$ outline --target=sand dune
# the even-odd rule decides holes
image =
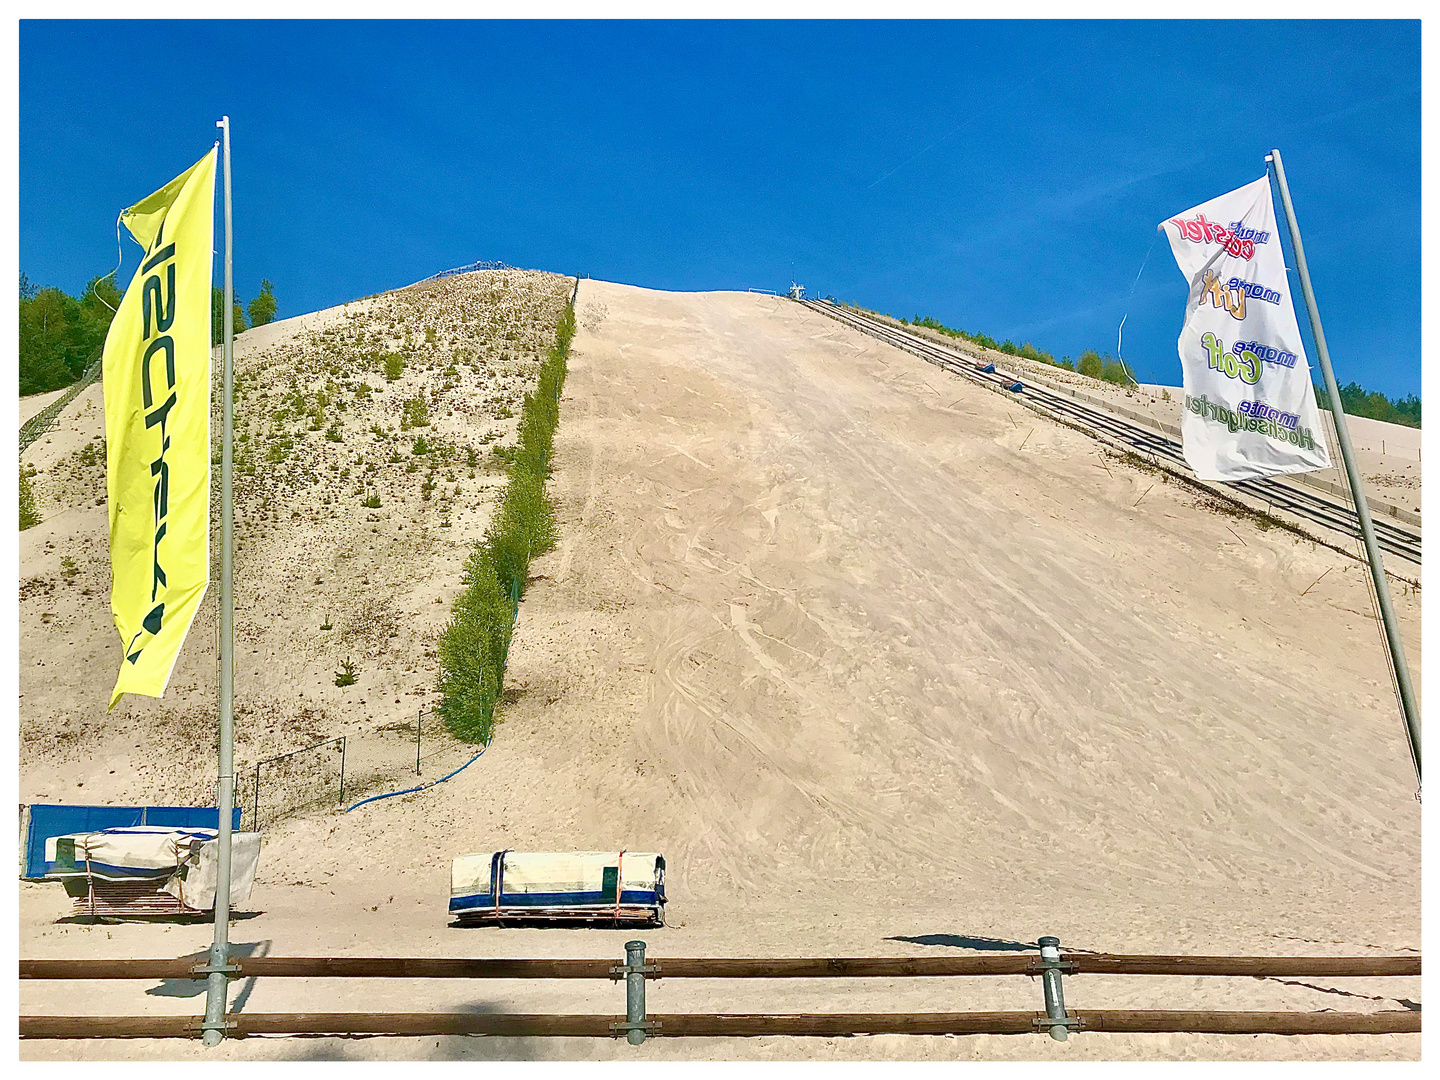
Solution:
[[[1058,934],[1068,946],[1107,951],[1292,954],[1383,954],[1420,948],[1420,815],[1403,735],[1359,565],[1291,534],[1214,514],[1185,491],[1101,454],[1094,442],[812,312],[777,298],[733,293],[674,294],[585,280],[551,483],[560,508],[561,547],[536,563],[509,663],[511,701],[490,752],[444,787],[346,815],[297,819],[267,838],[251,918],[234,935],[275,954],[618,956],[629,931],[449,930],[444,912],[450,857],[504,847],[655,850],[668,856],[673,926],[643,934],[655,955],[921,955]],[[225,1045],[220,1057],[995,1058],[1419,1058],[1419,1037],[1081,1036],[1062,1046],[1037,1037],[655,1040],[640,1048],[581,1040],[255,1040]],[[654,1011],[1039,1008],[1038,985],[1012,979],[869,984],[661,983],[650,992]],[[1073,1007],[1393,1010],[1419,998],[1419,980],[1315,981],[1088,978],[1066,991]],[[276,980],[245,992],[247,1010],[475,1008],[523,1011],[616,1011],[619,990],[562,983],[383,987]],[[174,955],[205,946],[205,927],[57,927],[58,889],[22,885],[22,955]],[[198,1045],[32,1043],[26,1057],[202,1056]],[[197,999],[137,998],[138,986],[100,987],[86,1010],[196,1012]],[[23,986],[22,1011],[61,1011],[62,986]],[[1412,657],[1419,657],[1419,597],[1395,595]]]

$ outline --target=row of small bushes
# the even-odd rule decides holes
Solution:
[[[1037,348],[1028,341],[1018,346],[1008,339],[998,343],[988,335],[981,333],[975,334],[949,327],[930,317],[917,316],[913,320],[899,319],[902,324],[924,327],[954,338],[1011,355],[1054,366],[1118,385],[1129,385],[1134,382],[1123,363],[1109,354],[1102,355],[1091,349],[1084,350],[1073,363],[1068,355],[1057,361],[1053,355]]]
[[[468,742],[487,743],[493,731],[513,625],[527,584],[531,560],[553,549],[558,538],[553,508],[545,491],[570,345],[575,329],[573,307],[568,304],[558,323],[555,341],[542,363],[536,388],[524,401],[516,447],[498,454],[508,462],[508,480],[491,524],[468,557],[462,578],[466,588],[452,605],[452,619],[439,640],[439,713],[453,736]]]

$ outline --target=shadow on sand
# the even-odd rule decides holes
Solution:
[[[164,979],[156,986],[144,991],[149,996],[179,998],[192,998],[205,995],[207,988],[205,979]],[[229,953],[232,958],[249,957],[259,957],[268,955],[272,942],[268,939],[257,942],[230,942]],[[252,976],[243,980],[244,985],[234,999],[229,1011],[237,1014],[242,1010],[254,988],[256,978]],[[208,960],[208,949],[183,956],[178,959],[201,963]]]
[[[56,918],[55,923],[60,924],[83,925],[160,924],[188,925],[213,923],[213,914],[208,911],[194,914],[148,915],[73,915]],[[250,911],[246,912],[232,912],[230,916],[232,922],[240,922],[256,918],[265,913],[261,911]]]
[[[975,936],[948,934],[925,934],[912,936],[899,935],[888,937],[884,940],[899,941],[930,946],[936,946],[986,951],[1024,952],[1038,950],[1038,944]]]

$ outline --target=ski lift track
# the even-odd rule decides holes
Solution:
[[[1190,475],[1179,443],[1158,432],[1152,431],[1099,409],[1088,407],[1036,383],[1024,382],[1024,392],[1013,396],[1036,411],[1075,428],[1124,444],[1156,460],[1157,464],[1193,483],[1202,484]],[[799,303],[978,384],[1000,392],[1018,380],[1014,375],[981,372],[978,361],[893,327],[881,321],[830,302],[805,299]],[[1285,511],[1350,537],[1358,537],[1358,521],[1353,508],[1273,481],[1260,479],[1235,482],[1230,486]],[[1372,514],[1378,542],[1385,552],[1421,565],[1421,536]],[[1356,552],[1335,548],[1354,557]]]

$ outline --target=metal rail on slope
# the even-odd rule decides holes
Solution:
[[[1069,424],[1087,429],[1162,461],[1173,471],[1190,475],[1179,444],[1161,432],[1151,430],[1099,409],[1093,408],[1033,382],[1026,382],[1023,400],[1033,408]],[[894,327],[872,317],[825,301],[801,300],[803,304],[857,330],[909,352],[976,383],[1001,391],[1016,378],[997,372],[984,372],[977,360]],[[1257,499],[1348,536],[1355,535],[1357,524],[1353,509],[1308,492],[1268,480],[1247,480],[1228,485]],[[1381,547],[1388,553],[1420,565],[1421,536],[1391,522],[1379,518],[1374,522]]]
[[[19,452],[21,456],[31,444],[56,426],[60,414],[86,389],[102,377],[102,355],[97,354],[87,366],[81,375],[62,395],[20,426],[19,433]]]

